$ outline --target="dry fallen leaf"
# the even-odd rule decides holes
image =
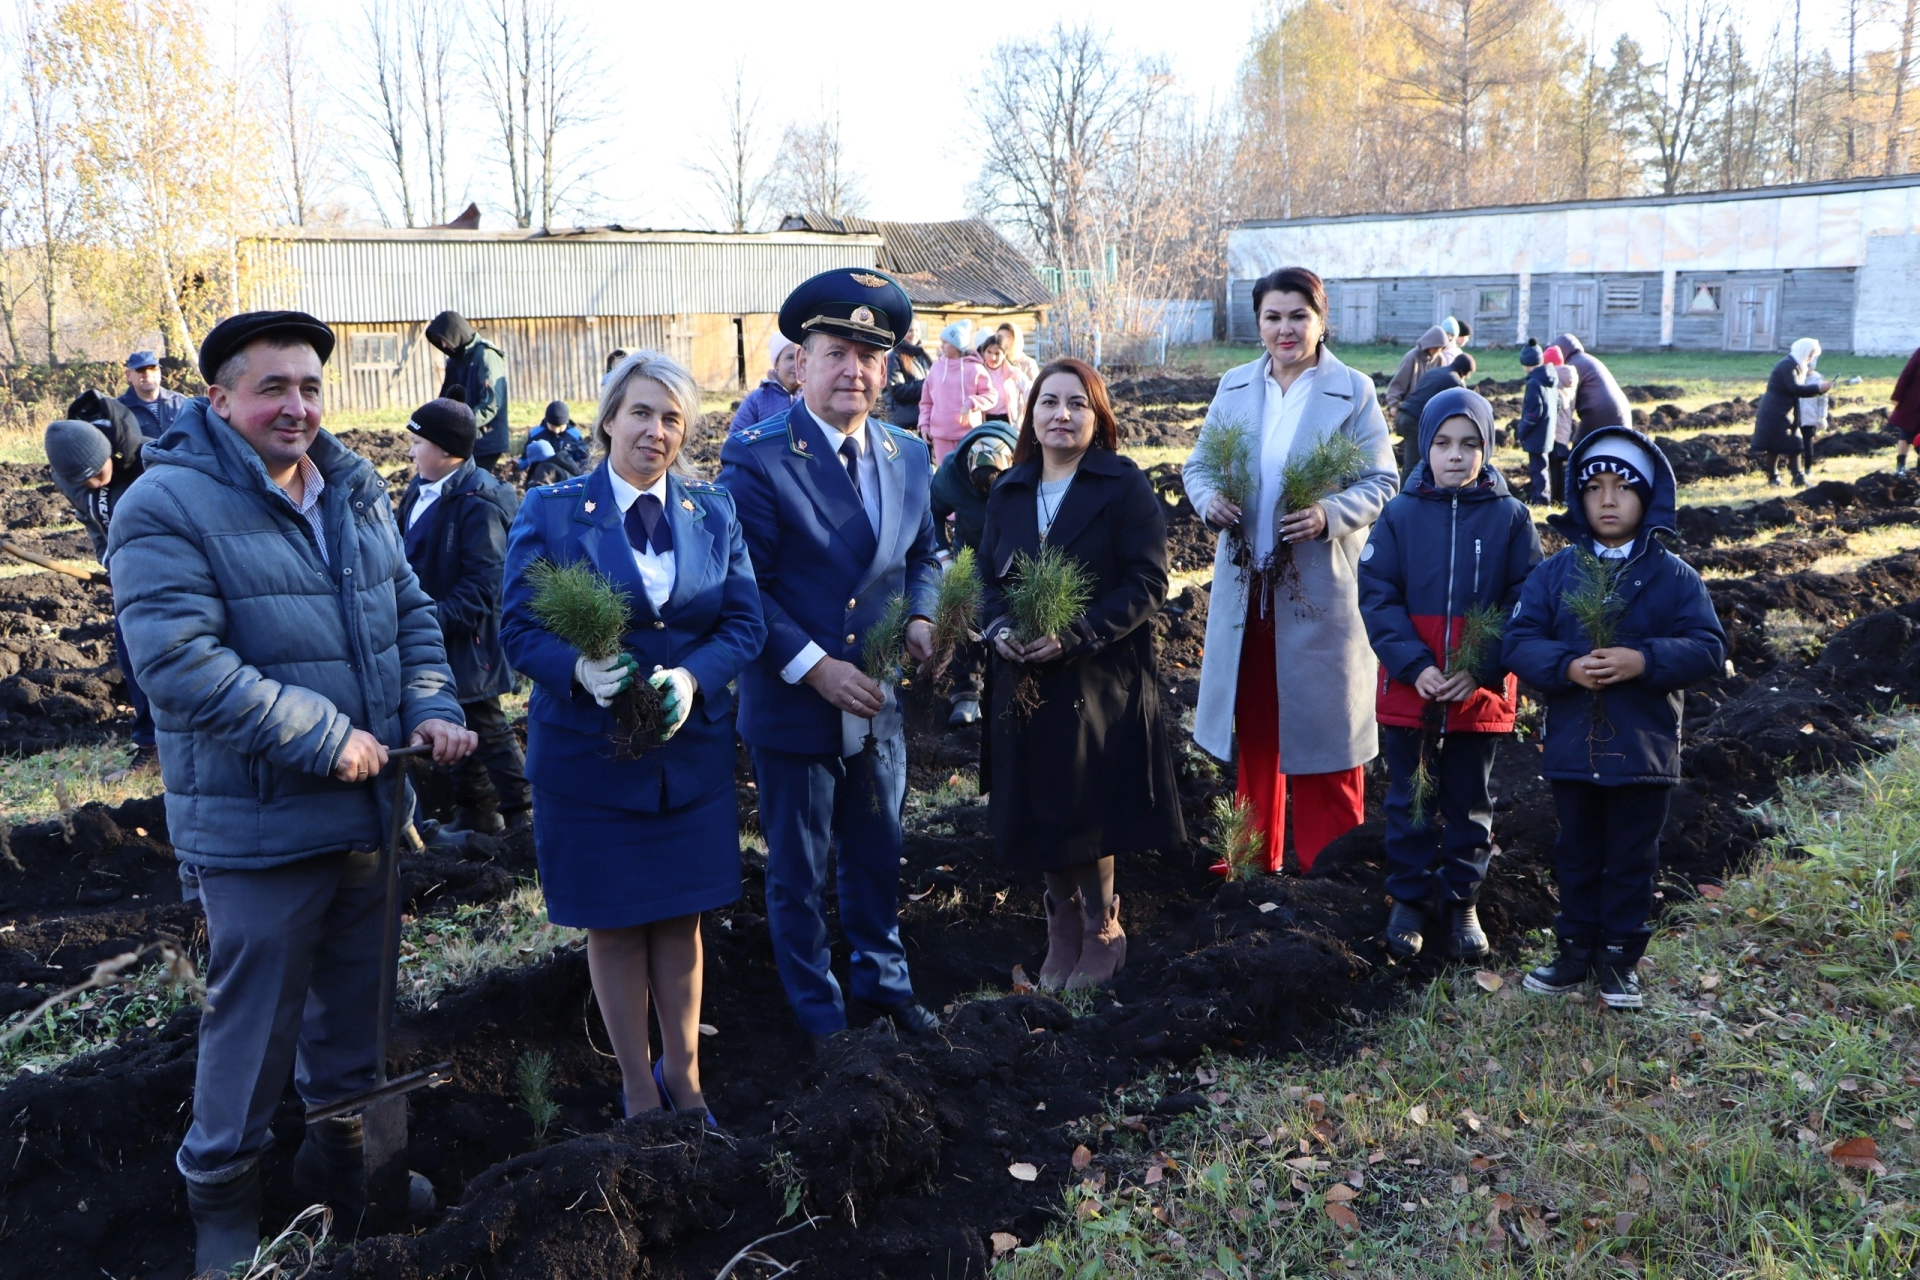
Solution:
[[[1486,1246],[1489,1250],[1497,1250],[1504,1247],[1507,1241],[1507,1233],[1500,1221],[1500,1209],[1496,1207],[1489,1210],[1486,1222],[1487,1227]]]
[[[1019,995],[1031,994],[1035,991],[1035,987],[1028,977],[1022,965],[1015,965],[1012,971],[1012,989],[1014,994]]]
[[[1500,975],[1489,970],[1480,970],[1475,973],[1474,980],[1484,991],[1491,993],[1499,990],[1505,984]]]
[[[1279,904],[1272,902],[1259,903],[1257,908],[1262,914],[1270,913],[1279,909]]]
[[[1019,1247],[1020,1239],[1009,1232],[994,1232],[989,1236],[993,1251],[993,1258],[997,1260]]]
[[[1218,1082],[1219,1074],[1217,1070],[1208,1067],[1201,1067],[1195,1072],[1196,1083],[1203,1085],[1210,1085]]]
[[[1315,1093],[1307,1097],[1305,1105],[1310,1118],[1317,1120],[1326,1113],[1327,1107],[1326,1100],[1323,1094]]]
[[[1636,1171],[1628,1176],[1626,1181],[1628,1189],[1635,1194],[1643,1196],[1650,1194],[1651,1186],[1650,1180],[1642,1173]]]
[[[1325,1215],[1345,1231],[1352,1232],[1359,1228],[1359,1220],[1353,1210],[1343,1203],[1333,1202],[1325,1206]]]
[[[1711,991],[1716,989],[1720,981],[1719,975],[1714,973],[1707,973],[1702,976],[1699,983],[1700,988],[1705,991]]]
[[[1844,1168],[1869,1170],[1878,1176],[1885,1176],[1887,1171],[1877,1156],[1877,1144],[1873,1138],[1862,1136],[1835,1143],[1827,1152],[1830,1159],[1837,1165]]]
[[[1038,1170],[1035,1165],[1025,1162],[1015,1162],[1008,1167],[1008,1172],[1013,1178],[1025,1182],[1032,1182],[1036,1180],[1038,1175]]]
[[[1429,1123],[1428,1107],[1424,1104],[1417,1104],[1410,1108],[1408,1115],[1411,1123],[1417,1127],[1424,1127]]]
[[[1231,1095],[1226,1090],[1218,1090],[1207,1095],[1209,1102],[1215,1106],[1224,1106],[1229,1100]]]
[[[1718,884],[1702,883],[1695,887],[1702,897],[1712,900],[1718,900],[1724,898],[1725,894],[1724,888]]]
[[[1332,1120],[1323,1118],[1315,1123],[1312,1127],[1312,1133],[1328,1146],[1332,1146],[1337,1133],[1337,1128]]]
[[[1915,1123],[1910,1117],[1903,1116],[1893,1118],[1892,1123],[1906,1133],[1915,1131]]]
[[[1466,1175],[1452,1175],[1450,1182],[1451,1191],[1455,1195],[1464,1195],[1468,1193],[1469,1187],[1469,1180]]]
[[[1655,1154],[1664,1155],[1667,1150],[1667,1143],[1657,1135],[1649,1133],[1647,1139],[1649,1145]]]
[[[1071,1167],[1076,1171],[1084,1169],[1091,1163],[1093,1157],[1091,1150],[1084,1145],[1077,1145],[1071,1157]]]
[[[1359,1193],[1351,1187],[1344,1183],[1336,1183],[1325,1191],[1325,1198],[1330,1203],[1344,1203],[1355,1199]]]
[[[1346,1176],[1346,1183],[1357,1190],[1365,1187],[1365,1176],[1362,1171],[1355,1169],[1349,1171]]]
[[[1512,1209],[1515,1203],[1514,1198],[1510,1193],[1502,1192],[1495,1196],[1492,1202],[1492,1207],[1496,1213],[1508,1211]]]

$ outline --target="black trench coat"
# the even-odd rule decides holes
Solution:
[[[990,674],[988,731],[983,741],[982,787],[990,794],[990,822],[998,855],[1010,865],[1031,870],[1059,870],[1120,853],[1182,846],[1186,839],[1168,736],[1160,712],[1151,620],[1164,602],[1168,582],[1165,519],[1159,500],[1137,465],[1098,446],[1088,451],[1054,518],[1048,540],[1085,564],[1097,578],[1090,607],[1061,639],[1066,649],[1058,659],[1032,667],[1042,703],[1025,716],[1010,705],[1023,667],[994,655]],[[1009,469],[990,494],[980,554],[989,640],[1005,622],[1004,594],[1016,553],[1036,554],[1041,546],[1035,500],[1042,466],[1037,458]]]
[[[1790,355],[1781,359],[1770,373],[1765,391],[1758,404],[1752,448],[1756,453],[1797,454],[1810,446],[1810,439],[1803,438],[1796,411],[1798,399],[1821,395],[1818,383],[1801,384],[1796,375],[1797,365]]]

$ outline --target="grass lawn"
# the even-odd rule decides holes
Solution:
[[[1052,1233],[1007,1251],[994,1272],[1002,1280],[1113,1277],[1542,1277],[1859,1278],[1912,1276],[1920,1262],[1920,1217],[1913,1188],[1920,1118],[1920,972],[1912,937],[1920,826],[1920,747],[1909,719],[1880,726],[1903,743],[1870,769],[1791,783],[1779,803],[1764,806],[1779,833],[1744,877],[1676,911],[1656,938],[1644,967],[1648,1007],[1637,1015],[1603,1012],[1590,997],[1542,998],[1519,990],[1524,965],[1448,974],[1394,1012],[1356,1025],[1335,1061],[1212,1059],[1128,1091],[1084,1139],[1109,1154],[1085,1163]],[[1211,1105],[1148,1139],[1140,1117],[1163,1092],[1202,1091]]]

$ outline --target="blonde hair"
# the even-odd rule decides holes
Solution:
[[[650,350],[642,350],[626,356],[606,375],[592,433],[592,440],[599,454],[604,457],[610,449],[609,425],[624,403],[629,383],[636,378],[651,380],[666,390],[680,412],[689,438],[702,419],[700,390],[690,372],[669,356]],[[681,470],[680,459],[676,456],[674,470]]]

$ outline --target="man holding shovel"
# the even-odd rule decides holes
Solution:
[[[196,1274],[252,1258],[259,1236],[261,1160],[290,1068],[310,1109],[365,1091],[384,1076],[378,1058],[384,893],[379,857],[393,788],[377,783],[393,746],[425,743],[442,764],[463,759],[477,743],[464,724],[432,604],[406,561],[382,480],[370,465],[321,429],[322,366],[336,344],[332,330],[304,312],[251,312],[231,317],[209,332],[199,351],[209,396],[194,399],[145,454],[146,473],[122,500],[109,531],[117,614],[156,720],[169,826],[185,885],[203,901],[209,934],[208,1003],[200,1025],[193,1122],[177,1155],[197,1231]],[[358,1116],[311,1125],[293,1164],[299,1194],[334,1206],[344,1235],[353,1235],[367,1196]]]

